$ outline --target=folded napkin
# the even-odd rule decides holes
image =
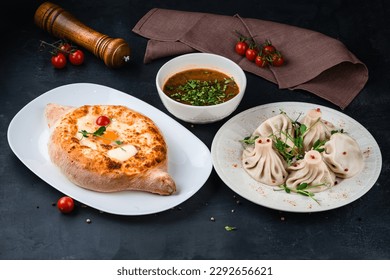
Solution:
[[[321,33],[306,29],[270,21],[247,18],[242,18],[238,15],[230,16],[205,13],[191,12],[156,8],[151,10],[139,20],[132,31],[144,37],[149,39],[143,62],[148,63],[158,58],[199,51],[218,54],[226,57],[238,63],[243,70],[259,76],[278,85],[279,89],[302,89],[315,94],[337,105],[342,109],[349,105],[365,85],[368,79],[368,71],[366,66],[339,41]],[[254,38],[256,42],[263,43],[267,38],[282,53],[286,63],[280,67],[274,67],[260,68],[254,63],[235,53],[234,46],[238,39],[237,32],[245,36]]]

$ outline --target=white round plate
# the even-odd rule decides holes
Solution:
[[[369,191],[378,179],[382,165],[382,159],[379,147],[372,135],[360,124],[349,116],[335,110],[322,106],[309,103],[287,102],[280,102],[263,105],[252,108],[240,113],[229,120],[219,129],[212,142],[211,155],[215,170],[225,184],[242,197],[254,203],[273,209],[289,212],[319,212],[337,208],[353,202]],[[320,107],[323,119],[333,123],[337,128],[342,129],[357,141],[363,153],[365,166],[361,173],[349,179],[340,179],[335,187],[314,195],[318,203],[311,198],[301,195],[278,190],[274,187],[263,184],[253,179],[242,167],[241,162],[243,147],[240,141],[246,137],[251,135],[260,124],[267,119],[280,113],[281,110],[293,119],[304,116],[308,110]]]
[[[84,204],[108,213],[123,215],[141,215],[159,212],[172,208],[183,202],[192,196],[201,188],[208,178],[212,170],[211,154],[207,146],[187,129],[164,113],[152,106],[130,95],[105,86],[87,83],[78,83],[63,86],[53,89],[39,96],[28,104],[17,113],[10,123],[8,130],[8,142],[15,155],[33,172],[46,182],[58,190]],[[143,192],[127,191],[112,193],[100,193],[80,188],[69,181],[50,160],[47,149],[47,145],[49,137],[49,131],[44,116],[45,106],[49,103],[56,103],[61,105],[80,106],[88,104],[107,105],[124,105],[145,115],[152,119],[161,130],[166,140],[168,148],[168,171],[175,181],[177,186],[177,192],[169,196],[164,196]]]

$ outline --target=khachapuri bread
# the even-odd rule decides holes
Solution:
[[[140,113],[120,105],[86,105],[79,107],[64,106],[51,103],[46,106],[45,112],[46,120],[51,132],[48,144],[48,151],[51,160],[73,183],[83,188],[99,192],[142,191],[162,195],[172,195],[176,190],[176,184],[168,172],[167,144],[160,130],[151,119]]]

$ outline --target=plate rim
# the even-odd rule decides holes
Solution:
[[[94,91],[107,91],[107,95],[113,96],[119,100],[124,99],[128,99],[129,103],[133,101],[138,102],[136,107],[141,106],[145,107],[141,110],[144,115],[149,116],[143,111],[150,111],[152,115],[156,114],[163,118],[164,121],[168,120],[182,131],[186,131],[186,137],[190,137],[202,150],[206,159],[201,169],[203,174],[201,181],[198,185],[192,184],[190,188],[191,192],[186,191],[184,194],[179,193],[179,198],[168,204],[160,209],[141,211],[124,211],[119,209],[115,210],[110,208],[98,207],[89,201],[85,201],[85,198],[79,200],[75,198],[78,201],[92,208],[108,213],[117,215],[136,216],[147,215],[159,213],[173,208],[189,199],[197,193],[204,185],[210,176],[213,168],[210,149],[194,134],[177,121],[164,112],[158,109],[152,105],[132,95],[108,86],[94,83],[72,83],[59,86],[42,93],[23,106],[12,118],[8,125],[7,134],[8,145],[16,157],[32,172],[45,182],[45,183],[66,195],[70,194],[69,190],[65,190],[61,187],[55,186],[48,181],[46,176],[37,171],[27,162],[22,153],[14,143],[13,137],[15,133],[15,126],[19,120],[23,117],[27,110],[34,109],[34,106],[42,105],[43,100],[55,96],[59,91],[74,88],[88,88],[89,92],[85,94],[89,95]],[[96,194],[96,192],[81,188],[83,192]],[[153,194],[145,193],[143,194],[155,196],[155,198],[160,198],[160,196]],[[68,183],[79,190],[80,188],[69,181]],[[69,100],[69,103],[77,104],[79,101]],[[162,131],[165,138],[167,131]],[[171,148],[169,144],[168,149],[177,149],[177,147]],[[50,161],[47,164],[54,166]],[[171,164],[168,157],[168,165]],[[140,111],[138,108],[133,110]],[[167,143],[170,140],[166,139]],[[132,108],[126,104],[127,107]],[[163,195],[161,199],[165,198]],[[90,102],[95,104],[98,103]],[[97,194],[102,195],[102,193]]]

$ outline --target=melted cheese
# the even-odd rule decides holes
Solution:
[[[81,145],[86,146],[94,150],[97,150],[97,146],[95,142],[92,141],[87,138],[83,138],[82,134],[80,133],[78,133],[78,138],[81,139],[80,142]]]
[[[120,161],[125,161],[130,158],[137,154],[137,148],[130,144],[127,144],[114,149],[109,150],[107,153],[108,156],[113,159]]]

